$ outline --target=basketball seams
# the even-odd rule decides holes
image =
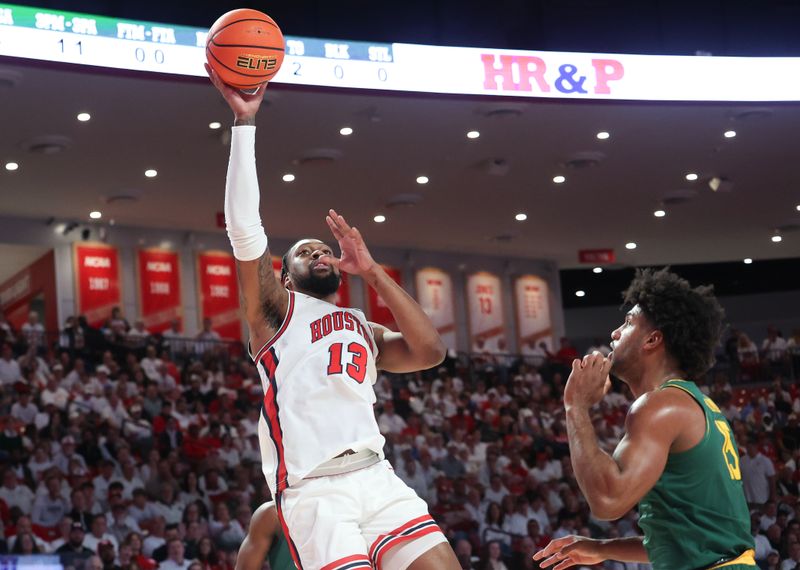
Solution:
[[[213,36],[211,36],[211,41],[215,37],[221,32],[227,28],[239,22],[251,21],[260,22],[270,25],[278,29],[278,27],[276,23],[272,21],[258,18],[242,18],[226,24],[219,29],[214,32]]]
[[[245,78],[255,79],[259,78],[262,79],[274,76],[278,70],[272,72],[265,75],[250,75],[237,70],[230,67],[223,62],[206,46],[206,52],[220,65],[229,71],[230,71]],[[263,84],[263,80],[256,83],[248,84],[239,84],[240,87],[254,87]]]
[[[259,49],[284,52],[286,48],[280,47],[276,47],[253,45],[229,44],[222,44],[218,43],[212,39],[209,43],[213,44],[214,46],[222,48],[246,48]]]

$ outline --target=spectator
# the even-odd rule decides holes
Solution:
[[[203,319],[202,330],[196,337],[195,348],[195,352],[199,354],[203,354],[211,350],[215,350],[219,345],[222,339],[220,335],[212,329],[212,322],[210,318],[207,317]]]
[[[502,560],[502,551],[500,541],[493,541],[489,542],[487,560],[483,566],[484,570],[508,570],[508,568]]]
[[[446,456],[439,462],[438,466],[439,468],[445,476],[451,479],[457,479],[462,477],[467,473],[464,465],[457,457],[458,446],[451,443],[447,448]]]
[[[767,327],[767,336],[764,340],[761,347],[761,353],[765,361],[773,363],[783,362],[785,360],[787,351],[787,342],[779,333],[778,329],[774,326]]]
[[[89,471],[86,462],[82,455],[76,452],[76,443],[75,438],[70,435],[61,439],[61,451],[55,457],[53,461],[54,465],[65,475],[69,474],[69,465],[73,460],[77,461],[83,471]]]
[[[92,556],[93,552],[84,546],[85,532],[83,526],[78,522],[73,522],[71,528],[68,541],[57,549],[56,553],[60,555],[62,565],[66,567],[71,566],[76,566],[78,562],[85,560]]]
[[[61,493],[61,485],[58,476],[54,475],[49,475],[45,482],[46,488],[46,492],[37,497],[32,508],[32,522],[43,527],[54,528],[70,509],[68,502]]]
[[[116,558],[116,547],[110,540],[104,539],[99,542],[97,546],[97,556],[101,561],[103,566],[103,570],[121,570],[120,567],[115,564]]]
[[[180,539],[174,538],[168,544],[168,558],[159,565],[159,570],[187,570],[192,562],[184,559],[184,546]]]
[[[384,406],[384,410],[378,419],[378,424],[382,434],[400,434],[407,426],[405,420],[400,416],[395,413],[393,402],[387,401]]]
[[[81,523],[85,530],[90,530],[93,516],[86,503],[85,495],[80,489],[74,488],[70,495],[72,510],[66,515],[73,521]]]
[[[10,509],[17,507],[23,513],[31,513],[35,497],[33,493],[27,486],[19,484],[18,478],[13,469],[7,468],[3,475],[3,484],[0,488],[0,498],[6,505]]]
[[[749,504],[757,506],[762,505],[775,498],[775,471],[772,461],[762,454],[755,442],[751,440],[747,445],[747,453],[741,460],[741,469],[745,495]]]
[[[553,361],[563,366],[570,366],[573,360],[579,357],[579,355],[576,349],[567,337],[561,337],[561,344],[559,349],[553,358]]]
[[[487,544],[491,541],[496,540],[500,542],[508,548],[511,547],[512,538],[510,534],[504,530],[504,515],[499,504],[495,502],[491,502],[488,506],[485,519],[480,526],[479,531],[480,540],[483,544]]]
[[[36,351],[40,350],[44,346],[45,336],[45,327],[41,324],[39,314],[35,311],[30,311],[27,322],[24,323],[21,327],[21,332],[28,346]]]
[[[220,501],[215,505],[214,512],[214,517],[209,524],[209,530],[212,537],[220,544],[223,549],[229,549],[237,547],[244,538],[246,533],[237,520],[231,519],[229,510],[226,503]]]
[[[106,540],[111,542],[113,544],[115,551],[118,550],[119,545],[115,536],[108,532],[107,521],[105,514],[99,514],[92,519],[91,528],[91,532],[86,535],[83,542],[84,546],[93,552],[97,552],[97,548],[99,543]]]
[[[16,383],[24,381],[19,364],[14,357],[12,347],[8,342],[2,344],[2,350],[0,354],[0,387],[11,386]]]
[[[113,535],[119,545],[122,545],[128,535],[132,533],[140,533],[141,529],[136,521],[128,513],[128,506],[121,502],[114,505],[112,509],[110,524],[108,526],[108,532]]]

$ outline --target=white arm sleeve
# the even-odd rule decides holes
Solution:
[[[224,210],[227,234],[231,243],[236,260],[248,261],[260,258],[267,249],[268,241],[260,217],[259,210],[260,194],[257,177],[255,155],[255,126],[233,126],[230,155],[227,174]]]

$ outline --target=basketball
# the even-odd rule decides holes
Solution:
[[[284,57],[284,38],[278,26],[268,15],[254,9],[237,9],[228,12],[219,18],[210,29],[206,44],[206,55],[208,63],[226,84],[239,89],[253,89],[270,80],[280,70]]]

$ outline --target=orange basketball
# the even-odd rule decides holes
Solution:
[[[249,9],[237,9],[226,13],[214,23],[209,32],[206,45],[206,56],[209,64],[226,84],[239,89],[252,89],[272,79],[281,66],[284,58],[284,38],[277,24],[268,16],[260,11]]]

